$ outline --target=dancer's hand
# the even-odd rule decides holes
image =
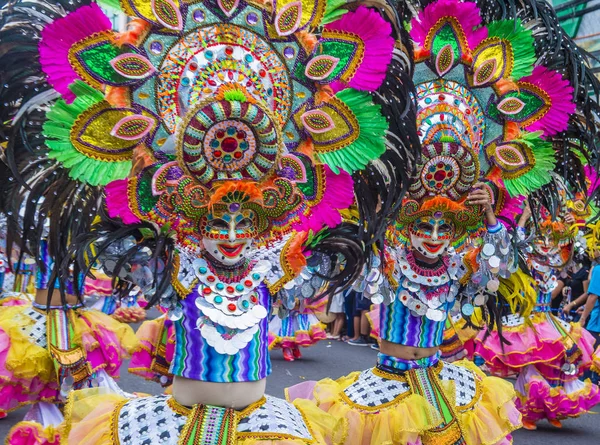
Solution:
[[[491,226],[496,225],[497,222],[492,205],[492,198],[486,189],[484,183],[479,182],[474,185],[472,190],[469,194],[467,198],[467,203],[473,205],[481,205],[483,208],[486,216],[487,224]]]

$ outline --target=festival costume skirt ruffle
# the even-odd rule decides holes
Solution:
[[[517,406],[525,421],[536,422],[543,419],[562,419],[575,417],[588,412],[596,405],[600,403],[600,388],[589,380],[582,381],[574,377],[560,385],[551,385],[537,370],[534,365],[525,368],[519,376],[515,385],[518,395]]]
[[[160,383],[164,386],[169,385],[172,381],[173,377],[169,372],[170,365],[173,359],[175,347],[175,334],[172,322],[163,315],[156,319],[147,321],[142,324],[136,333],[139,343],[139,347],[132,355],[129,367],[129,372],[149,380]]]
[[[23,306],[29,304],[33,301],[33,295],[17,292],[3,292],[0,296],[0,307],[4,307]]]
[[[344,445],[488,445],[512,443],[511,432],[520,427],[520,415],[514,404],[515,393],[511,384],[495,377],[487,377],[470,362],[440,363],[418,370],[411,369],[403,374],[389,373],[376,368],[354,373],[336,380],[329,379],[297,385],[287,390],[288,400],[307,399],[313,401],[317,409],[311,410],[309,419],[316,418],[325,412],[339,419],[346,419],[348,429],[345,435]],[[442,400],[449,409],[441,409],[437,401]],[[438,398],[431,399],[430,394],[438,394]]]
[[[49,350],[47,315],[44,310],[37,309],[30,305],[5,308],[0,312],[0,411],[8,412],[23,406],[42,401],[56,403],[60,401],[60,386],[58,380],[55,361]],[[137,340],[132,329],[99,312],[82,309],[68,309],[70,319],[74,321],[73,331],[74,335],[73,342],[85,351],[85,356],[92,374],[102,369],[111,377],[118,378],[122,361],[136,348]]]
[[[57,406],[47,403],[38,403],[31,408],[26,415],[24,420],[14,425],[9,432],[5,440],[5,445],[59,445],[64,422],[64,418],[61,412]]]
[[[376,340],[380,340],[380,305],[372,305],[371,310],[366,313],[367,320],[368,320],[371,327],[370,336]]]
[[[308,422],[304,407],[311,404],[305,400],[292,404],[283,400],[268,396],[241,411],[236,411],[198,405],[190,408],[180,405],[170,396],[164,395],[130,399],[96,389],[86,389],[72,393],[65,409],[65,434],[69,439],[62,444],[75,445],[134,445],[151,444],[176,445],[183,443],[210,445],[224,443],[220,441],[212,441],[203,436],[201,427],[206,420],[213,420],[210,427],[217,437],[221,432],[228,439],[227,443],[243,445],[278,445],[339,444],[343,437],[343,424],[334,418],[323,413],[316,422]],[[229,422],[227,428],[223,428],[225,421]]]
[[[324,326],[313,313],[302,313],[295,311],[291,311],[289,315],[283,319],[276,316],[269,322],[269,349],[282,348],[308,347],[318,342],[327,338]]]
[[[561,368],[565,362],[576,363],[578,367],[580,375],[591,366],[594,340],[593,336],[578,323],[569,323],[559,319],[548,312],[536,312],[529,317],[530,324],[525,323],[524,318],[514,315],[503,318],[503,335],[510,344],[502,344],[497,331],[493,331],[488,335],[483,331],[475,338],[475,355],[482,357],[492,374],[499,376],[509,376],[519,373],[521,369],[531,364],[536,364],[538,369],[546,379],[553,380],[560,379]]]
[[[593,355],[591,370],[596,373],[600,375],[600,344]]]

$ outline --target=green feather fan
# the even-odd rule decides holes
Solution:
[[[337,93],[335,97],[344,103],[352,112],[358,123],[358,137],[350,144],[340,149],[327,152],[318,152],[317,155],[319,159],[337,173],[340,167],[350,173],[362,169],[371,161],[380,157],[385,151],[385,137],[389,124],[382,115],[380,106],[373,103],[368,93],[350,89],[346,89]]]
[[[539,138],[540,132],[522,134],[521,138],[515,141],[524,145],[529,148],[533,158],[533,166],[525,173],[512,179],[504,178],[504,183],[509,194],[513,197],[520,195],[526,195],[538,189],[552,180],[551,175],[556,163],[556,156],[552,144]]]
[[[77,81],[69,87],[77,97],[72,104],[68,104],[63,100],[58,100],[47,114],[48,119],[43,127],[43,133],[46,138],[46,144],[49,148],[48,157],[61,163],[68,171],[71,178],[85,182],[93,186],[105,185],[114,180],[126,178],[131,169],[131,160],[112,162],[92,158],[77,150],[71,141],[71,130],[80,115],[93,106],[104,100],[104,95],[81,81]]]
[[[487,25],[488,33],[488,38],[493,37],[497,37],[509,41],[513,51],[514,59],[514,65],[510,77],[517,80],[523,77],[528,76],[532,73],[534,64],[536,60],[534,41],[531,31],[525,29],[520,20],[504,20],[491,23]]]
[[[327,0],[326,3],[324,16],[321,22],[321,25],[325,25],[335,21],[339,19],[349,11],[341,7],[348,3],[346,0]]]

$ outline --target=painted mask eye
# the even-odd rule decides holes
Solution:
[[[238,223],[237,222],[236,228],[239,230],[252,228],[253,224],[253,222],[252,220],[248,218],[245,218]]]
[[[433,231],[433,227],[431,224],[427,223],[419,223],[417,226],[417,230],[422,233],[428,235],[430,235]]]
[[[207,226],[208,230],[211,231],[226,231],[229,229],[229,225],[224,220],[220,219],[217,219],[210,221]]]
[[[449,235],[453,230],[452,226],[451,226],[448,224],[442,224],[438,229],[439,236],[440,235]]]

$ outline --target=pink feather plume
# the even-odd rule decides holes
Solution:
[[[128,203],[128,179],[122,179],[110,182],[105,186],[106,204],[109,216],[115,218],[119,217],[126,224],[133,224],[141,222],[140,220],[131,210]]]
[[[412,18],[410,35],[420,47],[423,47],[427,36],[431,28],[435,26],[439,19],[446,17],[454,17],[461,26],[464,32],[471,50],[473,50],[481,41],[487,37],[487,28],[483,27],[475,29],[481,25],[481,20],[480,11],[474,2],[453,0],[440,0],[430,4],[413,19]]]
[[[96,3],[82,7],[45,27],[41,34],[42,38],[39,47],[41,65],[48,78],[48,82],[63,96],[67,103],[71,103],[75,99],[75,95],[69,90],[69,85],[80,78],[70,64],[68,59],[69,51],[72,45],[90,36],[95,33],[112,29],[112,24]]]
[[[352,177],[346,172],[341,170],[339,174],[334,174],[328,166],[324,166],[325,170],[325,189],[322,200],[318,204],[311,208],[309,216],[301,216],[299,222],[293,226],[296,231],[306,231],[311,230],[316,233],[326,226],[329,227],[334,227],[340,224],[342,220],[339,210],[345,209],[351,206],[354,200],[353,183]]]
[[[334,82],[331,86],[335,93],[348,87],[360,90],[373,91],[380,87],[384,80],[388,66],[391,62],[394,45],[394,40],[391,36],[392,30],[391,25],[381,17],[379,13],[362,5],[353,12],[349,12],[336,21],[326,25],[326,29],[330,30],[345,31],[358,35],[364,43],[365,47],[364,57],[356,73],[347,85],[341,82]]]
[[[520,195],[512,197],[506,192],[506,200],[503,207],[498,216],[499,216],[498,220],[502,223],[506,225],[508,220],[513,226],[516,225],[516,217],[522,213],[522,204],[525,199],[525,196]]]
[[[542,66],[536,66],[531,75],[520,79],[520,82],[527,82],[535,85],[547,93],[551,100],[551,104],[550,108],[544,116],[526,128],[529,131],[543,131],[545,136],[551,136],[566,130],[568,126],[569,116],[576,111],[576,106],[573,100],[573,89],[567,80],[563,79],[562,75],[558,72],[550,70]]]

